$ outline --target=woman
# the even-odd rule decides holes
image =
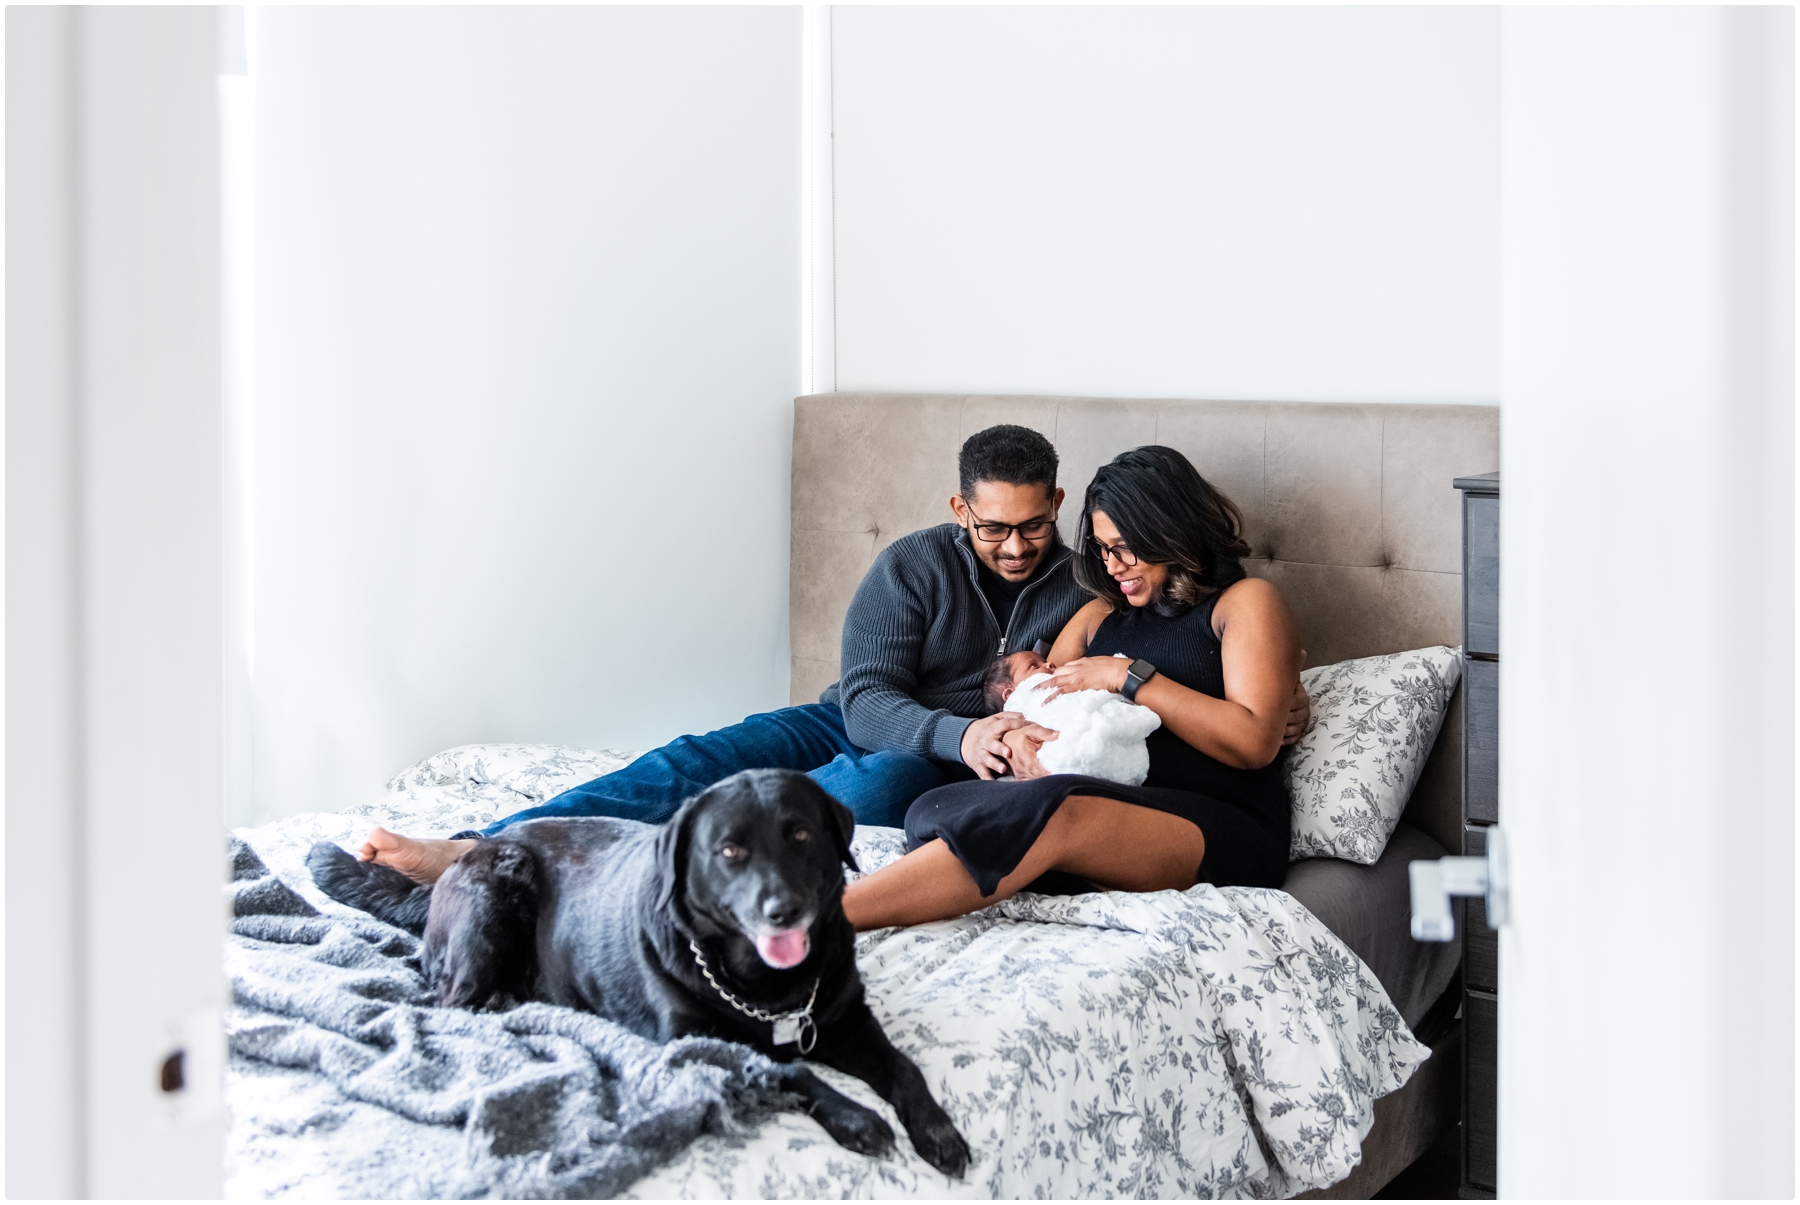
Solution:
[[[1041,770],[1030,728],[1007,734],[1016,781],[958,783],[926,792],[907,813],[908,855],[845,889],[844,910],[858,930],[959,916],[1029,888],[1042,891],[1186,889],[1203,880],[1220,885],[1280,886],[1288,864],[1289,806],[1277,759],[1302,657],[1291,615],[1272,584],[1245,576],[1241,513],[1175,450],[1151,445],[1124,453],[1098,471],[1085,496],[1076,577],[1094,597],[1063,629],[1050,655],[1057,692],[1090,689],[1125,691],[1159,715],[1163,726],[1150,736],[1150,773],[1142,788]]]

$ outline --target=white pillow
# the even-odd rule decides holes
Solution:
[[[1308,728],[1286,757],[1283,770],[1292,805],[1290,860],[1326,856],[1371,865],[1379,858],[1401,816],[1433,746],[1461,672],[1461,648],[1435,647],[1346,661],[1302,671],[1301,678],[1311,699],[1312,717]]]

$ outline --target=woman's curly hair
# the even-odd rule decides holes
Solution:
[[[1106,568],[1093,535],[1092,513],[1102,511],[1117,527],[1126,545],[1144,562],[1169,565],[1165,588],[1149,605],[1165,617],[1180,614],[1247,576],[1240,560],[1251,551],[1243,536],[1243,516],[1235,504],[1209,484],[1178,450],[1151,444],[1124,452],[1099,469],[1086,491],[1080,522],[1075,574],[1078,584],[1122,613],[1131,607]]]

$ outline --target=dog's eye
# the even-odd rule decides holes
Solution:
[[[810,836],[809,829],[803,828],[797,828],[793,831],[792,838],[797,842],[803,843],[809,840]]]
[[[727,843],[719,849],[720,855],[729,862],[739,861],[747,855],[744,848],[734,843]]]

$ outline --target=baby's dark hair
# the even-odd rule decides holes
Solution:
[[[984,671],[981,679],[982,701],[986,714],[994,714],[1006,709],[1007,691],[1013,684],[1012,672],[1006,656],[999,656]]]

